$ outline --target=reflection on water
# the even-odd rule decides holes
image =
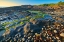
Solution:
[[[47,14],[43,17],[45,18],[41,18],[37,20],[48,20],[48,19],[52,20],[53,19],[52,16],[51,16]],[[0,36],[2,36],[4,34],[5,30],[1,30],[3,31],[0,31]],[[10,31],[14,31],[14,29],[12,28],[10,28]],[[8,21],[11,22],[12,22],[12,20]],[[2,22],[4,22],[3,20]]]
[[[3,31],[0,31],[0,36],[2,36],[4,34],[5,30],[1,30]]]

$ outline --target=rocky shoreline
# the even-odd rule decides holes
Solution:
[[[20,7],[21,6],[19,6],[7,8],[2,8],[4,9],[0,10],[0,21],[1,25],[0,23],[0,28],[2,28],[6,30],[6,32],[1,36],[0,37],[0,42],[64,42],[64,12],[62,7],[62,9],[60,8],[61,9],[56,9],[56,10],[52,8],[50,10],[50,6],[49,8],[41,6],[34,6],[28,5],[24,5]],[[37,10],[39,11],[34,11]],[[9,29],[12,28],[14,29]],[[61,11],[58,11],[59,10]],[[49,15],[51,16],[48,16]]]

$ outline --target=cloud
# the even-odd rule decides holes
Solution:
[[[0,0],[0,6],[6,7],[15,6],[19,6],[20,4],[14,2],[14,3],[9,1],[5,1],[1,0],[3,1]]]

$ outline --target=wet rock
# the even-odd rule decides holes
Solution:
[[[30,28],[30,24],[29,23],[25,23],[27,24],[24,26],[24,33],[25,35],[28,31],[29,33]]]

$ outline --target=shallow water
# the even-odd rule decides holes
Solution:
[[[5,30],[1,30],[3,31],[0,31],[0,36],[2,36],[4,34]]]
[[[46,20],[51,19],[49,20],[53,19],[52,16],[51,16],[47,14],[47,15],[44,16],[44,18],[40,18],[39,20]],[[3,31],[0,31],[0,36],[4,34],[5,30],[1,30]],[[10,31],[15,30],[12,28],[10,28]],[[12,21],[11,19],[10,22]]]

